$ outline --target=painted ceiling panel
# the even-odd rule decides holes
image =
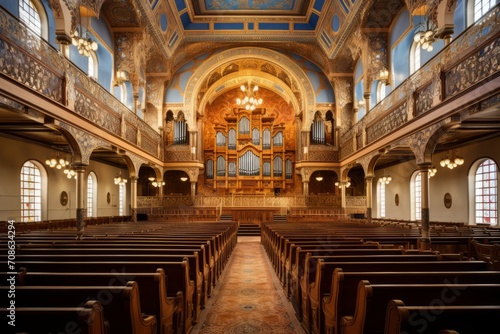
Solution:
[[[193,5],[196,15],[219,15],[223,14],[234,15],[247,15],[251,14],[268,15],[305,15],[308,7],[311,0],[199,0],[193,1]]]

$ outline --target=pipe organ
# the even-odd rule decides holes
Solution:
[[[286,150],[285,123],[276,124],[275,115],[267,115],[265,108],[258,108],[252,111],[244,109],[234,109],[232,114],[226,115],[224,124],[215,124],[215,135],[213,149],[205,151],[205,178],[206,184],[229,193],[275,193],[284,191],[287,184],[293,184],[293,168],[295,161],[295,151]]]

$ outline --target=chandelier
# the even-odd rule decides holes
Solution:
[[[70,162],[63,158],[59,156],[58,152],[56,155],[51,158],[50,158],[45,161],[46,165],[52,168],[61,169],[69,165],[71,163]]]
[[[114,178],[114,184],[117,185],[125,185],[128,181],[127,179],[122,177],[121,172]]]
[[[392,181],[392,177],[389,175],[385,175],[379,179],[380,184],[381,183],[388,184]]]
[[[77,47],[79,55],[80,54],[90,58],[90,54],[98,49],[98,45],[96,41],[94,41],[89,37],[88,32],[79,32],[78,28],[73,32],[72,37],[72,44]],[[80,24],[79,28],[83,30],[82,26]]]
[[[153,187],[157,188],[158,187],[164,186],[165,184],[165,182],[163,181],[159,181],[157,180],[153,177],[149,177],[148,180],[151,181]]]
[[[249,86],[241,85],[240,88],[243,93],[245,93],[245,97],[243,99],[237,98],[236,101],[237,105],[244,107],[247,110],[252,111],[258,106],[262,104],[263,102],[262,98],[257,98],[256,94],[259,88],[257,85],[253,86],[252,88],[249,84]]]
[[[342,187],[348,188],[351,184],[350,179],[349,179],[345,182],[335,182],[335,186],[339,187],[340,188],[344,188]]]
[[[457,154],[455,154],[454,158],[451,154],[452,158],[449,158],[448,153],[445,158],[441,159],[440,163],[441,167],[448,167],[449,169],[453,169],[464,164],[465,161],[463,157],[462,157]]]
[[[428,51],[429,52],[433,51],[433,47],[432,45],[435,41],[435,30],[430,27],[429,20],[426,21],[426,27],[424,32],[424,30],[419,28],[419,29],[414,36],[414,40],[415,42],[420,44],[421,48]],[[423,25],[419,25],[422,27],[423,29]]]
[[[77,174],[74,168],[70,167],[71,168],[65,168],[63,172],[64,172],[65,176],[66,175],[68,179],[74,178],[76,181],[77,177]]]
[[[437,172],[437,170],[435,166],[433,166],[429,168],[428,171],[428,176],[429,178],[434,176]]]

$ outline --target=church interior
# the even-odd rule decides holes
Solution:
[[[487,333],[500,313],[500,226],[498,221],[500,144],[500,8],[496,0],[97,0],[0,0],[0,232],[4,267],[0,271],[8,304],[2,304],[3,328],[12,333],[70,332],[91,333]]]

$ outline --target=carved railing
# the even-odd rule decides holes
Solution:
[[[485,82],[500,72],[500,12],[498,5],[491,12],[460,35],[428,62],[396,88],[380,103],[370,110],[361,121],[355,124],[340,137],[341,159],[345,159],[368,144],[375,142],[390,133],[402,128],[414,118],[419,117],[433,110],[439,104],[465,91],[478,83]],[[366,142],[359,146],[357,134],[366,133]]]
[[[159,146],[161,142],[161,135],[131,111],[110,93],[78,68],[69,60],[45,41],[33,33],[24,25],[0,7],[0,76],[8,77],[29,89],[67,108],[109,132],[137,146],[154,156],[159,157]]]
[[[341,208],[341,200],[340,196],[325,196],[321,195],[307,196],[286,196],[284,195],[278,196],[266,194],[256,195],[235,194],[230,196],[195,196],[194,198],[190,196],[137,196],[137,202],[138,208],[144,208],[175,207],[179,208],[198,207],[254,207],[277,208],[308,207],[337,208]],[[361,208],[366,206],[366,196],[346,196],[346,207],[352,207]]]

